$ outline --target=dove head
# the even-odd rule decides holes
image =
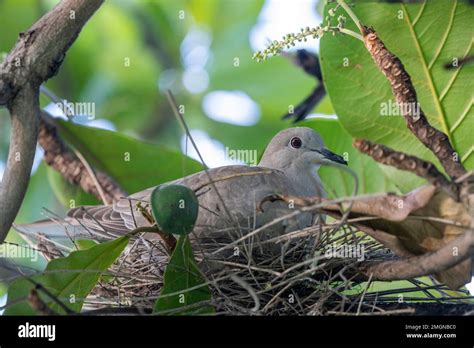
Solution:
[[[314,172],[314,170],[325,164],[342,164],[347,165],[347,163],[341,156],[337,155],[325,148],[321,136],[312,129],[305,127],[296,127],[283,130],[276,134],[267,147],[260,161],[259,166],[277,169],[286,172],[291,171],[297,173],[300,171],[310,171]]]

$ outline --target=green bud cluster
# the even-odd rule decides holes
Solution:
[[[309,37],[316,38],[320,38],[323,34],[329,30],[329,26],[321,27],[323,26],[319,26],[312,28],[309,27],[303,28],[299,33],[291,33],[284,35],[281,41],[275,40],[268,46],[262,51],[258,51],[253,55],[253,59],[259,61],[264,60],[271,56],[277,55],[281,50],[285,48],[289,48],[295,46],[295,42],[306,42]]]
[[[299,33],[290,33],[283,36],[282,41],[275,40],[263,50],[255,53],[252,58],[258,62],[279,54],[281,50],[290,48],[295,46],[296,42],[306,42],[309,37],[314,39],[322,37],[325,33],[330,32],[334,35],[342,29],[344,28],[347,19],[341,15],[337,17],[337,25],[331,25],[331,20],[335,17],[336,13],[340,6],[338,3],[336,6],[328,10],[328,15],[325,19],[325,23],[313,28],[307,27],[301,29]]]

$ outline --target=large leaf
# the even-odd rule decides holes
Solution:
[[[381,192],[397,191],[396,187],[391,183],[378,165],[369,157],[362,154],[352,147],[352,137],[345,131],[337,120],[331,119],[311,119],[301,124],[301,126],[311,127],[321,134],[326,147],[332,151],[344,157],[348,163],[349,168],[353,170],[357,175],[359,185],[358,190],[358,194]],[[323,167],[319,169],[319,174],[327,192],[330,197],[338,197],[349,196],[353,194],[354,180],[351,175],[346,172],[334,167]]]
[[[203,285],[205,282],[195,261],[190,241],[188,235],[181,235],[165,272],[164,277],[164,284],[160,296],[155,304],[154,313],[159,314],[190,315],[214,314],[214,308],[206,304],[200,305],[198,304],[211,300],[211,294],[207,285]],[[194,287],[198,288],[191,290],[186,290]],[[181,307],[188,307],[180,310]]]
[[[62,205],[68,209],[74,208],[79,205],[95,205],[102,203],[94,196],[85,192],[81,187],[72,184],[65,180],[63,176],[59,172],[52,168],[48,166],[46,173],[47,178],[49,182],[51,188],[55,195]]]
[[[73,311],[78,312],[81,310],[84,300],[96,284],[102,273],[108,269],[125,248],[128,243],[129,238],[124,236],[115,240],[97,245],[84,250],[74,251],[70,253],[67,257],[54,259],[48,263],[46,270],[42,273],[31,277],[35,282],[40,284]],[[8,291],[8,307],[4,313],[8,315],[32,315],[37,314],[31,307],[26,299],[31,290],[35,286],[32,282],[25,278],[19,278],[10,285]],[[56,303],[42,291],[38,290],[39,297],[55,312],[61,314],[66,314],[65,310]]]
[[[377,281],[371,282],[369,289],[367,289],[367,293],[369,296],[379,292],[390,291],[394,292],[389,293],[382,298],[387,299],[392,299],[397,301],[410,302],[418,302],[422,299],[431,298],[445,298],[447,295],[453,297],[465,297],[469,296],[466,292],[466,287],[458,290],[439,290],[435,288],[429,289],[422,291],[411,281],[407,280],[398,280],[389,282]],[[343,292],[348,295],[362,294],[366,290],[367,282],[363,282]],[[416,278],[416,280],[422,283],[421,286],[431,287],[438,284],[431,278],[427,276]],[[463,299],[460,301],[473,303],[474,299]],[[381,295],[377,298],[382,299]]]
[[[128,192],[133,193],[198,171],[203,168],[199,163],[176,151],[170,150],[164,147],[138,140],[116,132],[83,126],[61,120],[56,120],[61,137],[78,149],[92,166],[107,173],[113,178]],[[91,198],[80,193],[75,189],[69,187],[62,178],[55,174],[50,174],[50,179],[56,192],[61,196],[61,201],[67,203],[74,199],[76,205],[91,204]]]
[[[410,4],[392,4],[377,2],[357,2],[353,10],[365,25],[373,26],[388,48],[400,58],[411,77],[417,91],[420,104],[431,124],[447,134],[466,167],[470,169],[474,168],[474,159],[472,137],[474,114],[472,110],[472,97],[474,64],[468,64],[458,69],[447,70],[443,66],[456,58],[460,58],[473,53],[472,42],[472,20],[474,13],[474,8],[465,2],[457,1],[426,1],[422,3]],[[393,99],[389,83],[372,61],[362,42],[351,37],[343,35],[327,35],[321,39],[321,60],[324,79],[327,89],[335,110],[344,127],[352,136],[364,138],[384,144],[394,148],[438,163],[434,157],[407,129],[402,116],[381,116],[381,106]],[[421,181],[413,175],[391,169],[387,171],[400,187],[405,191],[420,185]],[[354,23],[348,20],[348,27],[356,31]],[[350,64],[344,66],[345,61]],[[343,13],[341,8],[338,13]]]

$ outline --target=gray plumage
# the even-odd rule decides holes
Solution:
[[[268,202],[263,205],[264,212],[257,212],[256,207],[263,198],[272,194],[279,194],[303,196],[325,196],[324,189],[317,172],[321,164],[332,161],[344,163],[342,158],[325,149],[321,137],[310,128],[299,127],[282,130],[269,143],[257,167],[235,165],[209,169],[207,174],[203,171],[164,184],[177,184],[184,185],[194,190],[198,198],[200,207],[197,221],[193,233],[200,238],[226,241],[259,227],[277,217],[290,213],[293,209],[280,202]],[[113,236],[122,235],[140,226],[148,226],[148,222],[136,208],[136,203],[140,202],[146,206],[149,201],[153,187],[129,196],[110,206],[88,206],[75,208],[69,211],[66,219],[69,235],[108,239]],[[258,238],[266,238],[309,226],[314,223],[316,217],[309,214],[302,214],[295,218],[286,220],[263,233]],[[32,228],[33,224],[24,226],[23,232]],[[224,200],[225,207],[216,192],[215,188]],[[208,174],[212,177],[215,187],[211,184]],[[48,234],[43,225],[41,232]]]

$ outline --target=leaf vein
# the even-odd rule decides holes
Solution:
[[[444,36],[440,43],[439,47],[438,47],[436,52],[428,66],[428,69],[431,70],[431,69],[438,58],[444,46],[451,31],[453,27],[454,19],[457,6],[457,0],[455,0],[453,6],[451,13],[450,19]]]
[[[443,130],[451,140],[451,137],[447,123],[447,121],[435,87],[434,85],[433,78],[428,68],[427,63],[420,45],[420,43],[415,32],[407,10],[405,4],[402,3],[401,5],[405,13],[405,16],[411,36],[412,36],[414,45],[416,48],[421,62],[421,66],[426,76],[427,81],[429,82],[428,86],[432,93],[432,98],[434,99],[434,103],[438,112],[438,118],[441,124]]]
[[[451,127],[450,132],[453,133],[466,118],[472,106],[472,100],[467,106],[453,126]]]

